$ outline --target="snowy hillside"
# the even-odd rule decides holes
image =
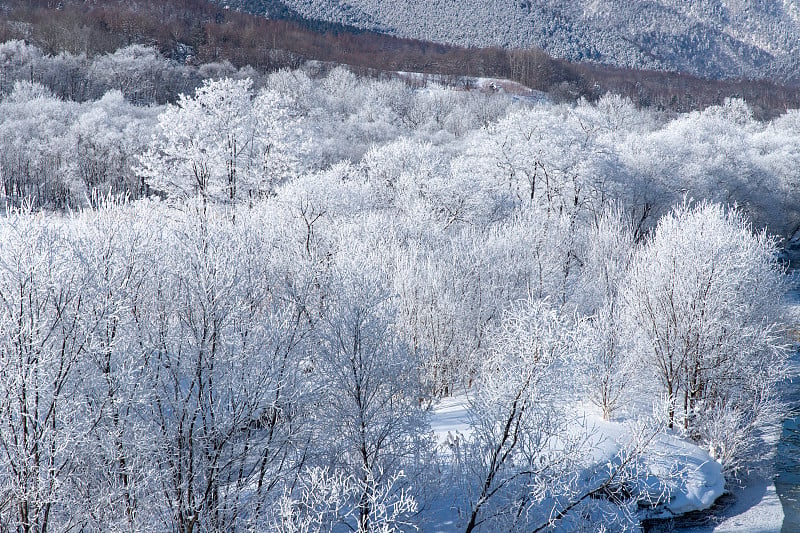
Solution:
[[[278,18],[299,14],[310,19],[330,21],[402,36],[469,46],[540,47],[557,57],[573,60],[589,60],[629,67],[681,71],[709,77],[767,78],[800,81],[800,7],[793,1],[704,0],[689,2],[678,0],[625,1],[621,0],[532,0],[469,2],[446,0],[428,0],[423,2],[408,0],[286,0],[282,3],[275,0],[220,0],[222,4]]]

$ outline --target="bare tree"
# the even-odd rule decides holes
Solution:
[[[388,479],[412,465],[423,455],[428,444],[424,431],[424,417],[418,402],[419,389],[416,363],[393,330],[391,320],[393,309],[391,298],[369,277],[342,272],[331,293],[333,299],[322,320],[320,343],[315,358],[320,388],[323,392],[322,428],[328,436],[326,455],[334,454],[333,463],[357,481],[355,524],[353,528],[361,533],[374,532],[379,510],[374,506],[374,495]]]
[[[83,292],[85,280],[75,265],[72,248],[59,230],[57,222],[24,211],[7,214],[0,230],[3,252],[0,258],[0,411],[0,475],[4,481],[0,490],[0,518],[4,529],[42,533],[69,519],[63,483],[74,471],[75,445],[86,422],[76,417],[74,386],[78,378],[74,370],[85,353],[88,340],[82,324],[85,303]]]

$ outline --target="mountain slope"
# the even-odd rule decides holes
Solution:
[[[768,78],[784,81],[800,81],[800,8],[794,0],[701,0],[690,2],[682,0],[462,0],[228,0],[218,0],[222,4],[277,18],[287,9],[309,19],[329,21],[401,36],[467,46],[540,47],[557,57],[572,60],[589,60],[625,67],[680,71],[715,78]]]

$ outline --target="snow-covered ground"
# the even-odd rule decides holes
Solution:
[[[440,445],[446,444],[459,436],[468,434],[470,430],[467,409],[468,400],[465,394],[442,399],[436,406],[430,418],[431,424],[435,438]]]
[[[776,491],[775,484],[769,479],[757,475],[743,481],[741,486],[733,488],[728,499],[730,503],[725,504],[718,510],[713,510],[710,516],[703,518],[704,525],[688,525],[679,523],[666,525],[665,531],[685,533],[781,533],[784,516],[781,503]]]
[[[505,93],[515,100],[522,100],[531,103],[540,103],[549,102],[550,98],[547,93],[529,88],[517,82],[511,80],[500,78],[460,76],[456,77],[445,77],[422,73],[402,71],[397,71],[396,75],[404,80],[426,85],[428,91],[432,90],[430,83],[440,79],[449,78],[447,83],[452,83],[452,79],[457,79],[456,86],[466,89],[476,90],[486,93]],[[444,90],[444,86],[439,88]]]
[[[745,487],[738,491],[734,491],[735,501],[726,514],[730,515],[712,530],[715,533],[733,533],[745,531],[755,533],[780,533],[784,516],[781,503],[776,492],[775,484],[771,480],[755,479]],[[700,530],[695,533],[705,533]]]

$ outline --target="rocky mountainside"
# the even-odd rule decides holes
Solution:
[[[593,61],[624,67],[679,71],[712,78],[763,78],[800,83],[800,4],[795,0],[580,0],[230,0],[218,0],[224,5],[275,18],[289,18],[331,22],[400,36],[468,46],[539,47],[556,57],[576,61]]]

